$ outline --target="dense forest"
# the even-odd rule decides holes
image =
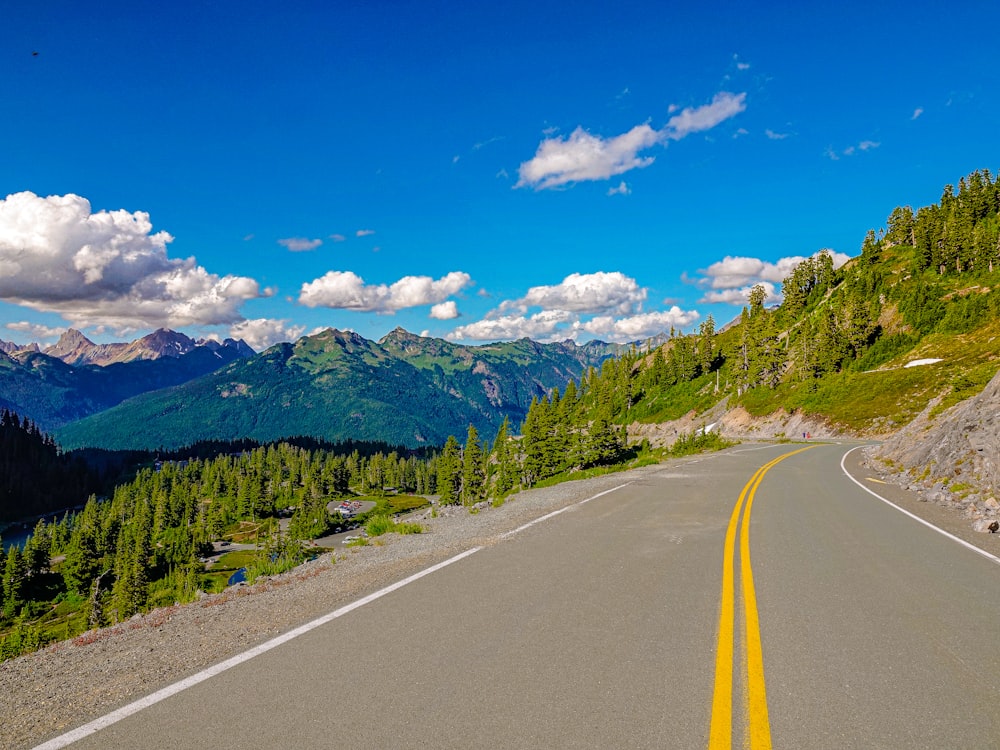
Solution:
[[[0,658],[16,655],[53,639],[71,637],[89,628],[119,622],[151,608],[185,601],[225,584],[207,572],[204,563],[221,539],[249,543],[257,549],[249,561],[248,578],[282,571],[300,563],[312,549],[303,543],[344,527],[345,521],[327,508],[341,498],[375,498],[376,511],[358,521],[397,531],[385,518],[395,509],[427,505],[427,496],[439,495],[439,503],[472,505],[488,500],[499,502],[512,492],[561,473],[618,462],[627,456],[622,429],[605,420],[589,425],[572,386],[565,392],[533,403],[520,438],[511,433],[505,421],[491,445],[481,441],[474,426],[470,426],[463,446],[452,436],[441,451],[374,451],[363,443],[364,453],[351,443],[330,446],[309,438],[256,447],[241,443],[202,444],[188,452],[176,452],[150,462],[103,501],[92,494],[81,509],[53,521],[39,520],[23,549],[13,545],[5,555],[0,596]],[[52,446],[51,439],[36,433],[42,442]]]
[[[44,433],[31,421],[7,410],[0,412],[0,521],[11,520],[39,515],[51,510],[82,505],[90,493],[98,491],[100,484],[99,473],[95,473],[82,459],[63,454],[50,436]]]

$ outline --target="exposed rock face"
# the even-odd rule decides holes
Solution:
[[[70,328],[62,335],[56,344],[45,349],[44,353],[73,366],[95,365],[102,366],[139,360],[151,360],[163,357],[180,357],[200,346],[205,346],[213,351],[223,347],[233,347],[243,357],[253,356],[254,352],[245,342],[228,339],[221,344],[217,342],[196,342],[184,334],[165,329],[159,329],[148,335],[131,342],[122,343],[96,344],[88,339],[80,331]]]
[[[728,399],[724,399],[716,407],[700,415],[691,413],[675,421],[653,424],[634,423],[628,426],[628,436],[630,440],[648,440],[652,447],[669,447],[682,435],[705,429],[716,431],[724,437],[743,440],[772,439],[834,438],[844,435],[821,420],[805,416],[798,412],[789,413],[781,410],[765,417],[755,417],[741,407],[728,408]]]
[[[25,345],[21,345],[13,342],[7,342],[0,339],[0,352],[10,355],[20,352],[38,352],[39,348],[37,344],[33,343]]]
[[[886,441],[875,453],[876,457],[893,461],[912,471],[926,472],[932,477],[954,483],[962,483],[988,494],[996,494],[1000,488],[1000,373],[998,373],[981,393],[946,410],[932,420],[928,414],[938,402],[932,402],[925,411],[912,422]]]

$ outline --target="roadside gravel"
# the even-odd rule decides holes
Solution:
[[[545,514],[621,484],[660,467],[652,466],[523,492],[511,498],[498,509],[485,504],[474,513],[462,507],[443,508],[435,519],[427,513],[409,517],[426,528],[423,534],[403,536],[392,534],[377,538],[366,546],[337,550],[333,561],[329,552],[289,573],[206,597],[188,605],[167,607],[0,664],[0,748],[26,748],[73,728],[351,602],[420,570],[472,547],[498,543],[503,534]]]

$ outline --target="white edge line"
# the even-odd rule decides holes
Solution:
[[[483,547],[477,546],[412,575],[321,617],[309,622],[231,658],[203,670],[66,733],[36,746],[33,750],[58,750],[95,733],[151,706],[315,629],[430,574],[480,551]],[[576,503],[545,515],[500,536],[506,538],[573,508],[632,484],[630,481],[594,495]]]
[[[133,702],[71,731],[36,746],[33,750],[57,750],[78,741],[168,698],[313,630],[424,577],[480,551],[483,547],[477,546],[412,575],[334,611],[311,621],[242,653],[216,664]]]
[[[587,503],[593,500],[616,491],[632,484],[634,482],[630,481],[622,484],[596,494],[583,500],[544,515],[513,530],[500,535],[500,539],[511,537],[537,524],[552,518],[573,508]]]
[[[841,468],[845,475],[853,482],[865,491],[904,514],[953,541],[985,557],[995,564],[1000,564],[1000,558],[944,530],[883,497],[853,477],[847,470],[845,464],[846,457],[852,452],[864,446],[856,446],[845,453],[841,460]]]

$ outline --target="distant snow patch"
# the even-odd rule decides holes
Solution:
[[[904,368],[908,368],[937,363],[943,360],[939,358],[927,358],[925,359],[920,359],[911,361],[904,365]]]

